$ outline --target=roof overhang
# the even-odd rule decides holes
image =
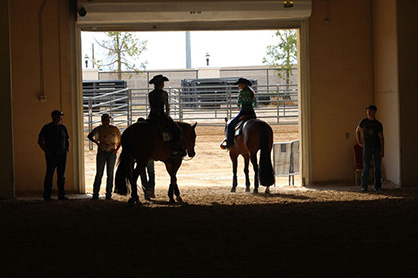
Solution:
[[[294,27],[301,21],[308,20],[311,14],[312,5],[311,0],[295,0],[292,7],[285,7],[285,1],[260,1],[256,0],[248,1],[149,1],[82,0],[78,0],[78,7],[77,24],[87,31],[134,30],[152,30],[156,31],[163,30],[217,30],[240,29],[267,29],[290,28]],[[83,10],[85,14],[79,12]]]

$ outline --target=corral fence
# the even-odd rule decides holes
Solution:
[[[237,102],[238,92],[234,86],[225,86],[222,88],[209,86],[205,87],[191,87],[165,88],[169,95],[170,109],[170,114],[173,119],[184,121],[197,121],[202,125],[224,125],[224,118],[230,119],[238,113]],[[148,93],[153,89],[149,88],[130,89],[125,87],[125,89],[117,90],[92,97],[84,96],[84,109],[85,125],[91,127],[100,122],[100,116],[106,112],[111,115],[113,124],[122,128],[136,121],[137,117],[142,117],[146,118],[150,110],[148,100]],[[255,109],[257,116],[270,124],[285,124],[289,123],[293,124],[298,122],[298,98],[297,85],[258,85],[253,87],[256,91],[257,106]]]
[[[224,118],[230,119],[238,113],[237,101],[238,95],[237,85],[223,84],[222,86],[205,86],[171,87],[165,88],[169,95],[170,109],[170,116],[176,120],[191,122],[199,122],[199,125],[225,125]],[[88,132],[101,123],[100,115],[107,113],[112,117],[112,123],[122,130],[136,121],[139,117],[147,118],[150,110],[148,99],[148,95],[152,88],[125,88],[121,89],[110,81],[111,86],[104,81],[98,81],[104,88],[95,87],[96,93],[91,92],[83,96],[84,119],[84,131]],[[252,86],[256,92],[257,106],[255,110],[258,118],[262,119],[270,124],[294,124],[298,122],[298,85],[292,84],[290,85],[258,85]]]

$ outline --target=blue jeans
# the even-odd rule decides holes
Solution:
[[[252,108],[250,109],[241,109],[239,113],[228,123],[226,130],[226,134],[227,144],[229,145],[233,145],[235,134],[235,128],[239,121],[241,116],[251,114],[255,114],[254,110]]]
[[[111,196],[112,191],[113,187],[114,167],[116,160],[116,154],[113,154],[113,152],[98,151],[96,158],[96,174],[93,186],[93,196],[98,196],[99,194],[100,188],[105,166],[106,164],[107,173],[106,196]]]
[[[361,178],[361,185],[362,187],[367,189],[368,185],[368,182],[370,163],[373,155],[374,161],[374,186],[377,190],[381,188],[381,160],[380,153],[381,149],[380,145],[365,145],[363,149],[363,170]]]
[[[146,167],[144,175],[141,175],[141,181],[142,185],[146,187],[146,189],[148,189],[154,191],[155,185],[155,175],[154,164],[154,160],[149,160]],[[147,172],[148,174],[148,181],[147,178]]]
[[[57,168],[57,177],[58,197],[64,197],[66,193],[64,189],[65,181],[65,174],[67,154],[63,153],[64,154],[57,154],[49,155],[45,154],[46,162],[47,170],[46,168],[46,173],[44,181],[44,191],[43,198],[48,199],[51,197],[53,178],[54,173]]]

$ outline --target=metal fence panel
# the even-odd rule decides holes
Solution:
[[[299,140],[289,142],[282,142],[274,143],[273,148],[273,160],[275,175],[280,177],[281,176],[289,176],[289,186],[291,176],[294,184],[293,176],[299,174],[300,174],[299,147]]]

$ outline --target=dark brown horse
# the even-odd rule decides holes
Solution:
[[[170,141],[164,141],[160,134],[159,128],[156,123],[145,121],[141,121],[130,126],[123,132],[121,140],[122,147],[115,179],[115,193],[124,195],[128,194],[127,183],[128,180],[131,186],[131,194],[130,203],[140,202],[137,191],[137,180],[139,176],[145,174],[145,168],[147,163],[150,159],[164,162],[171,179],[168,192],[169,199],[171,203],[175,202],[173,194],[177,196],[177,201],[182,201],[178,187],[176,175],[178,170],[182,163],[182,157],[172,156],[172,149]],[[197,122],[193,125],[183,122],[176,122],[182,131],[183,140],[183,144],[189,157],[195,157],[195,149],[194,151],[196,136],[195,129]],[[145,198],[149,200],[149,196],[146,190],[146,185],[141,185],[143,186]]]
[[[273,142],[273,132],[271,127],[265,122],[258,119],[250,119],[243,124],[242,129],[239,135],[234,138],[234,145],[230,148],[229,153],[233,166],[233,182],[231,192],[235,192],[238,184],[237,176],[238,156],[243,155],[245,164],[244,169],[246,184],[246,192],[250,192],[249,165],[249,161],[251,160],[255,174],[254,179],[254,193],[258,193],[259,182],[262,186],[266,186],[266,193],[269,193],[269,187],[275,183],[275,178],[271,161],[271,153]],[[257,154],[260,149],[260,162],[258,167]]]

